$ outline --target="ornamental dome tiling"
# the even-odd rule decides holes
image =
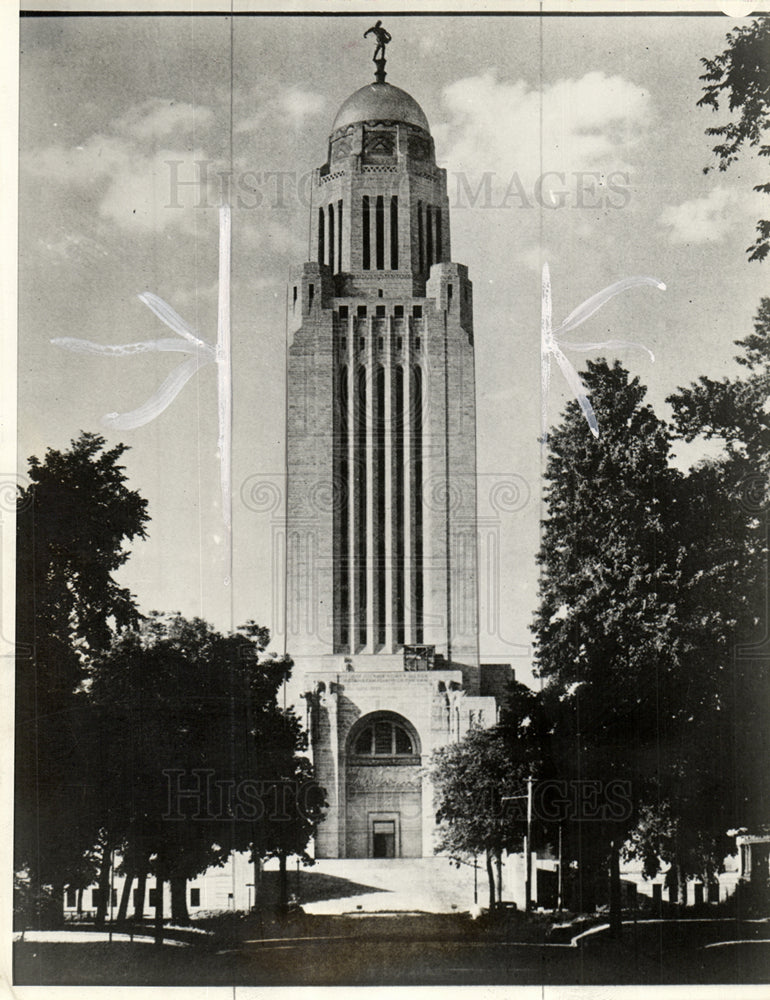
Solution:
[[[422,109],[412,96],[403,90],[388,83],[374,82],[361,88],[348,97],[339,109],[332,128],[333,133],[355,123],[370,121],[397,121],[413,125],[429,132],[429,123]]]

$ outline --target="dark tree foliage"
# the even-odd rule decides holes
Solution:
[[[770,743],[770,655],[767,638],[768,631],[770,459],[770,299],[762,299],[752,334],[736,344],[743,350],[736,359],[746,370],[745,376],[717,381],[705,377],[670,397],[678,430],[686,441],[701,436],[725,443],[722,455],[693,469],[689,477],[694,529],[686,572],[688,583],[686,594],[692,640],[689,670],[699,678],[701,694],[695,705],[690,697],[694,747],[701,751],[701,760],[713,764],[712,812],[724,827],[760,829],[770,824],[770,778],[766,764]],[[714,761],[713,746],[720,747],[719,761]]]
[[[127,446],[108,448],[102,436],[84,433],[65,451],[49,449],[44,460],[29,459],[29,486],[19,492],[17,511],[16,723],[15,869],[26,873],[33,887],[51,886],[60,902],[63,885],[87,885],[94,871],[88,854],[96,841],[92,789],[85,777],[97,750],[87,720],[87,701],[83,686],[89,656],[107,647],[116,632],[138,620],[135,598],[112,576],[130,555],[124,543],[145,536],[146,501],[126,486],[125,472],[119,461]]]
[[[728,123],[707,129],[706,134],[717,137],[721,140],[712,148],[719,161],[719,170],[725,170],[735,161],[744,147],[758,147],[758,155],[765,157],[770,156],[770,145],[765,141],[770,119],[770,17],[761,16],[746,26],[737,28],[726,36],[727,48],[712,59],[701,59],[707,71],[699,78],[704,81],[703,94],[697,104],[711,107],[716,111],[726,104],[733,117]],[[757,225],[757,239],[748,250],[750,260],[764,260],[770,250],[770,220],[760,220]],[[754,190],[770,194],[770,182],[756,185]]]
[[[495,902],[493,862],[499,863],[504,851],[520,850],[525,829],[519,811],[504,808],[503,796],[519,795],[524,788],[531,766],[524,747],[510,740],[510,730],[498,726],[488,729],[474,728],[460,741],[440,748],[434,752],[431,764],[431,777],[436,795],[439,836],[438,850],[464,858],[479,855],[485,855],[489,886],[490,908]]]
[[[250,623],[229,635],[222,635],[201,619],[153,613],[138,630],[124,634],[94,663],[89,695],[105,745],[98,769],[102,827],[111,845],[121,850],[127,875],[150,874],[171,885],[172,899],[184,900],[184,883],[211,867],[224,864],[234,850],[250,850],[259,858],[282,853],[303,855],[324,801],[317,789],[297,788],[311,780],[310,764],[301,754],[307,743],[294,713],[279,708],[275,697],[292,669],[290,659],[261,656],[269,639],[267,630]],[[176,906],[175,919],[186,919],[186,911]]]
[[[671,864],[670,877],[681,884],[690,875],[713,879],[733,843],[727,835],[729,828],[763,829],[770,821],[770,780],[765,763],[770,746],[770,673],[767,638],[768,552],[768,506],[770,491],[770,300],[763,300],[753,333],[739,344],[745,377],[717,380],[705,377],[671,397],[676,430],[681,439],[713,438],[725,445],[722,454],[681,473],[670,462],[671,430],[643,403],[644,389],[617,364],[589,363],[586,378],[595,407],[603,414],[602,437],[594,443],[576,404],[568,404],[564,422],[551,436],[541,554],[541,601],[535,624],[539,673],[546,683],[539,698],[548,736],[542,745],[550,773],[573,782],[622,780],[632,791],[625,816],[600,815],[592,825],[577,823],[566,830],[566,849],[587,872],[626,841],[625,852],[642,859],[648,876],[657,872],[662,861]]]
[[[542,525],[540,601],[534,624],[537,670],[546,683],[542,698],[552,722],[552,752],[557,774],[579,793],[574,800],[580,803],[586,782],[594,782],[599,797],[592,815],[578,813],[567,835],[579,862],[589,897],[594,875],[610,857],[617,877],[619,848],[634,825],[649,778],[657,766],[658,747],[675,725],[677,711],[668,680],[681,643],[676,626],[679,585],[678,476],[669,466],[670,433],[644,401],[645,389],[618,364],[589,362],[585,379],[596,411],[602,413],[602,435],[595,441],[576,402],[568,403],[563,423],[549,437],[550,453],[545,474],[547,513]],[[622,809],[615,793],[619,788],[628,789]]]

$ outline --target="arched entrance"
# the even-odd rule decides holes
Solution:
[[[421,749],[419,737],[415,728],[406,718],[394,712],[373,712],[358,720],[349,733],[346,748],[346,855],[355,858],[390,858],[422,856],[422,798],[420,769]]]

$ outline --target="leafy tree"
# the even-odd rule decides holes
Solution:
[[[255,858],[276,853],[303,853],[319,812],[300,817],[281,789],[288,784],[290,797],[298,798],[293,782],[299,774],[309,777],[310,765],[298,752],[305,747],[297,718],[277,707],[276,694],[291,672],[291,660],[261,656],[270,638],[266,629],[249,623],[228,636],[220,633],[202,620],[153,613],[138,630],[124,634],[94,663],[89,695],[105,739],[105,753],[101,759],[99,792],[102,826],[109,845],[121,850],[127,881],[152,872],[159,888],[169,881],[173,919],[186,922],[186,880],[226,861],[233,851],[250,850]],[[278,816],[281,838],[272,830]]]
[[[702,759],[721,769],[711,812],[724,829],[743,826],[757,829],[770,822],[770,782],[765,763],[769,748],[770,716],[767,696],[770,674],[767,640],[770,468],[770,298],[761,301],[752,335],[736,343],[742,350],[736,361],[746,370],[742,376],[718,381],[705,377],[671,397],[677,429],[686,441],[701,437],[720,441],[725,445],[719,457],[696,467],[690,475],[691,495],[701,498],[693,507],[698,535],[693,538],[686,596],[693,632],[691,670],[697,670],[708,699],[690,710],[700,738],[693,743],[704,752]],[[718,766],[706,743],[718,739],[721,752]]]
[[[16,732],[15,869],[26,872],[39,896],[43,886],[51,886],[61,916],[64,884],[83,886],[94,874],[89,852],[97,840],[91,788],[86,777],[95,752],[86,718],[87,702],[84,686],[89,656],[107,647],[115,633],[138,620],[135,598],[112,575],[128,559],[127,541],[146,537],[146,501],[126,486],[125,469],[118,463],[127,446],[107,447],[103,437],[85,432],[65,451],[49,449],[43,462],[32,456],[29,463],[29,486],[20,490],[17,509]]]
[[[437,849],[466,858],[480,854],[485,856],[489,887],[489,907],[494,907],[496,895],[493,863],[500,865],[503,851],[520,850],[523,833],[522,823],[510,811],[503,808],[502,797],[520,795],[530,770],[530,762],[523,753],[517,757],[518,747],[510,741],[505,730],[499,726],[488,729],[472,728],[461,741],[444,746],[435,751],[431,764],[431,777],[436,795],[439,838]]]
[[[726,36],[727,48],[712,59],[701,59],[707,71],[699,78],[705,82],[698,105],[709,106],[717,112],[722,104],[727,104],[734,117],[728,123],[706,129],[706,134],[717,137],[721,140],[712,148],[719,161],[719,170],[724,171],[734,162],[744,147],[758,147],[758,155],[765,157],[770,156],[770,145],[766,141],[766,134],[770,121],[770,18],[762,16],[745,26],[739,27]],[[770,220],[759,220],[756,241],[748,250],[750,260],[764,260],[770,250]],[[755,191],[770,193],[770,182],[754,186]]]
[[[573,837],[586,887],[592,885],[594,869],[609,861],[611,922],[618,933],[620,925],[619,860],[622,846],[633,825],[648,780],[655,770],[658,741],[675,725],[676,700],[669,697],[667,681],[679,650],[676,604],[679,582],[677,475],[669,466],[670,432],[644,401],[645,389],[617,363],[589,362],[585,380],[597,411],[602,413],[602,436],[595,441],[576,402],[567,404],[564,421],[549,438],[550,452],[545,473],[547,514],[542,523],[540,602],[534,624],[537,668],[546,685],[543,697],[552,715],[554,756],[557,773],[576,790],[586,781],[599,783],[599,806]],[[627,806],[620,810],[608,795],[610,789],[627,788]]]

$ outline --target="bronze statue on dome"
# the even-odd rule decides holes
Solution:
[[[373,61],[377,62],[379,57],[384,60],[385,58],[385,47],[391,40],[391,36],[387,30],[382,25],[382,21],[378,20],[375,25],[366,31],[363,37],[365,38],[372,34],[375,36],[377,44],[374,52]]]

